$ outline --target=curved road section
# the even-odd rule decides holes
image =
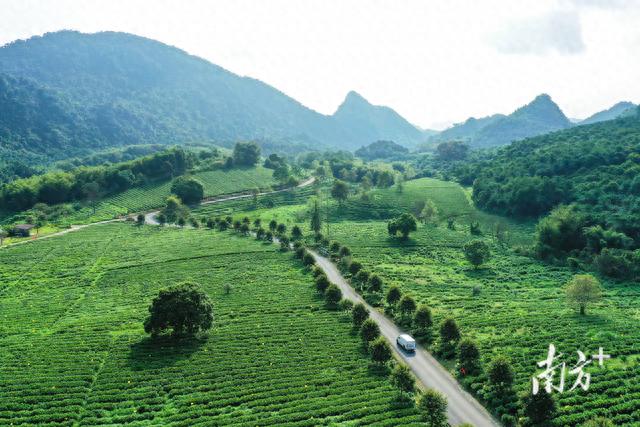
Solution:
[[[323,269],[330,281],[336,284],[341,290],[344,297],[356,303],[362,303],[368,308],[370,317],[378,323],[382,335],[389,341],[398,357],[411,369],[418,380],[427,387],[432,388],[444,394],[448,402],[447,410],[449,423],[454,426],[464,423],[469,423],[476,427],[494,427],[499,425],[481,404],[463,389],[448,371],[428,352],[419,346],[414,353],[406,353],[395,345],[397,336],[403,333],[390,319],[367,304],[348,283],[337,268],[330,260],[314,251],[308,249],[314,258],[318,266]]]
[[[243,193],[239,194],[234,194],[217,198],[205,200],[199,203],[199,205],[203,205],[219,203],[228,201],[252,197],[255,195],[248,193]],[[315,181],[315,177],[311,177],[294,187],[289,187],[278,190],[269,191],[267,192],[257,193],[256,196],[261,196],[283,192],[289,191],[297,188],[301,188],[310,185]],[[145,214],[145,223],[152,225],[160,225],[156,218],[160,211],[156,209],[155,211],[149,212]]]

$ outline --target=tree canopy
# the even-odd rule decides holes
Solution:
[[[161,291],[158,296],[154,298],[149,309],[150,316],[144,322],[144,330],[154,336],[171,329],[174,336],[192,335],[200,331],[205,331],[211,328],[213,324],[213,315],[212,304],[208,297],[196,283],[186,282],[173,286]]]

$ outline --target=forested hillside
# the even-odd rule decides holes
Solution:
[[[573,205],[568,209],[557,209],[539,224],[539,250],[542,255],[580,251],[588,256],[601,254],[594,261],[603,273],[621,277],[640,274],[637,264],[640,253],[623,252],[640,246],[640,109],[634,115],[620,119],[582,126],[518,142],[502,149],[488,161],[479,161],[461,168],[459,174],[465,180],[475,179],[473,187],[473,199],[479,207],[496,212],[520,216],[536,216],[544,214],[559,205]]]
[[[239,140],[259,140],[265,143],[312,144],[316,147],[329,146],[352,149],[379,139],[398,139],[405,142],[420,142],[422,134],[390,109],[379,107],[360,108],[354,117],[340,113],[338,118],[317,113],[263,82],[231,73],[216,65],[159,42],[128,34],[110,32],[91,34],[63,31],[8,44],[0,49],[0,106],[3,112],[0,122],[1,159],[7,160],[19,158],[28,164],[86,154],[98,149],[135,144],[172,144],[205,141],[231,144]]]
[[[570,127],[571,123],[550,96],[546,94],[541,94],[528,104],[516,110],[509,115],[496,114],[491,116],[479,119],[471,118],[463,123],[458,124],[430,138],[432,142],[444,142],[454,140],[460,140],[466,142],[473,148],[484,148],[505,145],[514,141]]]
[[[591,124],[603,121],[612,120],[624,116],[631,114],[636,104],[629,102],[619,102],[614,105],[608,109],[598,112],[587,118],[579,122],[578,124],[581,125]]]

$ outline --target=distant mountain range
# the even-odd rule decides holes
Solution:
[[[73,155],[85,155],[97,150],[123,145],[152,143],[169,144],[206,141],[230,143],[240,140],[254,140],[338,149],[353,150],[377,140],[394,140],[410,147],[422,142],[426,136],[389,107],[373,106],[357,93],[351,91],[333,116],[324,115],[310,109],[276,89],[258,80],[239,76],[207,61],[160,42],[129,34],[110,32],[87,34],[70,31],[62,31],[11,43],[0,48],[0,101],[3,113],[0,117],[0,157],[37,161],[56,160]]]
[[[614,105],[608,109],[599,112],[583,120],[578,122],[579,125],[591,124],[604,121],[612,120],[617,118],[626,116],[631,114],[636,106],[636,105],[630,102],[620,102]]]
[[[428,142],[431,146],[444,141],[459,140],[467,142],[472,148],[483,148],[504,145],[519,140],[540,135],[574,126],[590,124],[610,120],[632,114],[636,106],[629,102],[621,102],[606,110],[599,112],[584,120],[568,119],[549,95],[543,94],[538,96],[531,102],[508,115],[497,114],[479,119],[470,118],[465,121],[429,137]]]
[[[508,144],[513,141],[570,127],[571,123],[547,93],[538,96],[531,102],[508,115],[498,114],[479,119],[471,118],[463,123],[454,126],[430,138],[437,142],[454,139],[466,141],[473,148],[483,148]]]
[[[569,127],[573,125],[548,95],[541,95],[509,115],[498,114],[480,119],[471,118],[442,132],[419,129],[390,108],[373,105],[356,92],[350,92],[333,115],[320,114],[259,80],[239,76],[205,60],[159,42],[130,34],[110,32],[87,34],[71,31],[62,31],[11,43],[0,48],[0,168],[8,163],[45,164],[75,156],[84,156],[115,147],[142,144],[179,144],[207,141],[227,146],[239,140],[257,140],[265,146],[355,150],[376,141],[392,141],[411,148],[428,141],[430,146],[446,140],[465,140],[474,148],[504,145],[512,141]],[[625,114],[634,104],[620,103],[579,123],[592,123]]]

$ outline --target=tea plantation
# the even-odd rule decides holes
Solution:
[[[352,335],[348,315],[324,309],[323,301],[316,296],[310,275],[290,255],[277,252],[273,246],[225,233],[203,230],[150,227],[122,223],[94,226],[58,237],[0,250],[0,403],[0,424],[7,425],[229,425],[418,425],[420,419],[414,408],[395,404],[396,392],[387,380],[369,369],[369,358],[362,353],[359,337]],[[151,299],[165,286],[187,280],[198,282],[214,301],[214,328],[204,337],[187,341],[152,340],[143,332],[142,323]]]
[[[123,215],[129,213],[150,210],[162,206],[166,198],[170,194],[171,180],[159,183],[152,183],[139,187],[132,188],[121,193],[104,198],[98,203],[95,214],[91,207],[86,206],[65,219],[66,222],[75,224],[93,222],[110,219],[118,215]],[[267,188],[276,183],[272,176],[273,171],[262,167],[254,168],[204,171],[193,174],[204,185],[204,196],[209,197],[242,191],[251,190],[255,188]]]
[[[516,390],[521,393],[530,393],[532,376],[540,372],[535,363],[546,358],[548,345],[554,343],[570,370],[577,362],[577,351],[581,350],[589,357],[601,348],[613,357],[601,368],[592,365],[586,370],[592,374],[589,390],[577,389],[569,392],[576,376],[567,375],[565,393],[554,395],[559,405],[555,425],[579,425],[596,416],[608,417],[617,425],[640,425],[640,384],[635,380],[640,374],[640,330],[632,326],[640,320],[640,286],[636,283],[619,283],[603,280],[605,292],[602,302],[589,307],[587,316],[581,316],[566,302],[564,286],[576,271],[540,262],[517,254],[509,245],[531,243],[534,231],[531,223],[520,223],[475,211],[462,189],[458,185],[427,179],[406,182],[402,194],[394,188],[372,191],[367,202],[354,196],[342,207],[330,202],[328,229],[324,223],[322,233],[347,246],[353,251],[353,259],[361,262],[365,268],[383,278],[386,290],[393,284],[433,310],[436,337],[438,324],[447,317],[453,317],[460,326],[463,336],[471,338],[479,345],[485,367],[498,355],[509,357],[516,375]],[[410,209],[415,200],[433,199],[442,214],[439,225],[420,225],[407,242],[388,237],[386,221],[371,216],[389,217],[397,210]],[[308,206],[279,206],[269,211],[246,212],[250,216],[260,216],[264,221],[273,218],[289,224],[299,223],[308,234]],[[476,271],[465,259],[462,249],[465,242],[481,238],[491,246],[492,259]],[[496,222],[503,222],[507,228],[508,244],[499,244],[492,236]],[[468,385],[482,398],[487,378],[481,378]],[[472,236],[469,231],[469,221],[479,221],[484,235]],[[455,230],[448,229],[445,219],[450,216],[455,217]],[[454,362],[443,360],[453,371]]]

